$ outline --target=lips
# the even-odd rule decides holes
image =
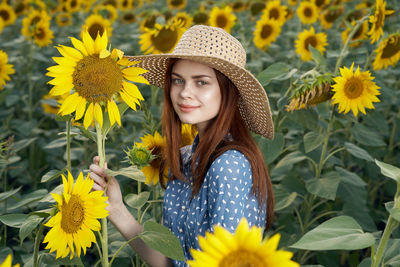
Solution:
[[[195,110],[200,107],[198,106],[186,105],[182,104],[178,104],[179,108],[182,112],[190,112]]]

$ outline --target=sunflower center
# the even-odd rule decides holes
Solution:
[[[304,45],[306,50],[309,51],[309,45],[312,45],[310,46],[316,47],[317,44],[317,40],[315,36],[311,36],[309,37],[304,41]]]
[[[80,197],[76,195],[71,195],[71,197],[68,203],[63,202],[61,209],[61,227],[65,232],[69,234],[76,233],[80,228],[83,223],[85,213],[84,204]]]
[[[35,31],[34,35],[36,39],[43,40],[45,38],[46,34],[44,30],[42,29],[44,28],[39,28]]]
[[[10,17],[10,15],[8,11],[6,10],[0,10],[0,16],[4,21],[8,21],[8,20]]]
[[[40,16],[37,16],[33,17],[31,21],[30,26],[37,24],[41,19],[41,17]]]
[[[103,25],[96,23],[92,24],[89,28],[88,31],[93,40],[95,40],[98,34],[103,35],[104,29]]]
[[[346,81],[346,82],[344,86],[344,91],[347,97],[351,99],[354,99],[360,96],[362,93],[364,89],[362,81],[359,78],[353,77]]]
[[[276,8],[272,8],[274,9],[271,9],[269,13],[269,17],[273,19],[278,20],[280,16],[280,13],[278,9]]]
[[[399,52],[400,50],[400,37],[398,36],[394,37],[392,37],[384,48],[382,52],[382,54],[381,58],[389,58],[393,56]]]
[[[356,40],[360,38],[361,38],[363,31],[364,33],[364,29],[363,25],[361,25],[353,36],[352,39],[352,40]]]
[[[160,51],[164,53],[171,51],[177,42],[178,36],[177,32],[172,30],[163,28],[164,29],[161,29],[157,36],[153,36],[151,37],[151,41],[155,48]]]
[[[340,13],[336,11],[330,11],[326,13],[325,18],[326,21],[331,23],[333,22],[339,17]]]
[[[73,83],[76,90],[80,96],[85,98],[88,102],[105,102],[111,99],[111,97],[121,89],[123,76],[118,64],[114,60],[109,57],[101,59],[96,55],[91,55],[85,57],[78,62],[73,75]]]
[[[269,25],[264,25],[261,32],[261,37],[264,39],[268,38],[271,34],[273,31],[271,26]]]
[[[128,22],[133,22],[135,20],[135,16],[131,13],[128,13],[123,16],[123,20],[127,21]]]
[[[221,267],[260,267],[265,266],[263,263],[263,259],[259,257],[256,253],[244,250],[239,250],[241,251],[234,251],[225,256],[221,261],[219,265]]]
[[[265,3],[261,2],[254,2],[250,7],[251,15],[254,16],[255,16],[261,12],[265,7]]]
[[[312,17],[313,13],[312,9],[308,7],[304,9],[304,16],[307,17]]]
[[[182,4],[182,0],[172,0],[171,3],[171,5],[176,7],[181,5]]]
[[[316,2],[316,6],[319,7],[323,6],[325,4],[325,0],[317,0]]]
[[[156,16],[153,15],[147,18],[146,19],[144,25],[145,27],[150,29],[154,28],[154,26],[156,22]]]
[[[383,12],[380,11],[382,10],[380,10],[377,15],[376,28],[377,29],[381,28],[383,25],[384,16],[383,18]]]
[[[216,25],[217,23],[218,27],[223,28],[227,25],[227,19],[225,15],[218,15],[216,21]]]
[[[208,13],[201,12],[194,14],[193,20],[195,24],[205,24],[209,18],[210,17],[206,14]]]
[[[77,1],[76,0],[72,0],[70,3],[70,7],[73,8],[75,8],[77,5]]]

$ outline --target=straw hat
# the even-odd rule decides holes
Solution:
[[[139,56],[130,56],[128,60],[135,61],[142,61],[137,66],[150,71],[142,75],[152,84],[163,89],[169,59],[174,58],[187,59],[204,64],[219,71],[229,78],[236,86],[240,94],[239,105],[240,112],[248,128],[252,131],[273,140],[274,131],[269,102],[265,90],[256,78],[250,72],[245,69],[246,59],[246,53],[240,42],[224,30],[220,28],[202,25],[197,25],[188,29],[182,36],[172,53],[168,54],[145,55]]]

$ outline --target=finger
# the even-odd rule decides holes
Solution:
[[[94,164],[99,165],[100,159],[100,157],[99,156],[95,156],[93,159]]]
[[[104,188],[99,185],[96,183],[94,183],[92,189],[92,190],[97,191],[104,191]]]
[[[104,188],[106,184],[106,182],[103,178],[99,176],[95,173],[90,171],[89,176],[95,183],[93,184],[98,184],[100,186]]]
[[[105,170],[97,165],[93,164],[91,164],[89,168],[91,171],[95,173],[99,176],[106,178],[108,178],[107,173],[106,175]]]

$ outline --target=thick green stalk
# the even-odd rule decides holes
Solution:
[[[334,117],[334,109],[332,108],[330,117],[328,125],[327,132],[324,139],[320,159],[316,173],[316,178],[319,178],[321,174],[323,165],[324,165],[325,160],[325,156],[327,149],[329,139],[333,125]]]
[[[109,267],[108,254],[108,235],[107,222],[107,218],[103,218],[101,219],[102,231],[101,245],[102,247],[102,266],[105,267]],[[97,146],[98,150],[98,154],[100,158],[99,165],[102,169],[105,165],[105,154],[104,139],[100,125],[96,122]],[[106,190],[105,188],[104,194],[106,195]],[[108,181],[107,184],[108,186]]]
[[[38,255],[41,238],[44,228],[43,224],[40,224],[35,240],[34,250],[33,255],[33,266],[35,267],[39,267]]]
[[[66,123],[67,131],[66,135],[67,139],[67,146],[66,150],[67,158],[67,170],[71,172],[71,154],[70,147],[71,139],[70,141],[71,124],[71,119],[69,119]]]

